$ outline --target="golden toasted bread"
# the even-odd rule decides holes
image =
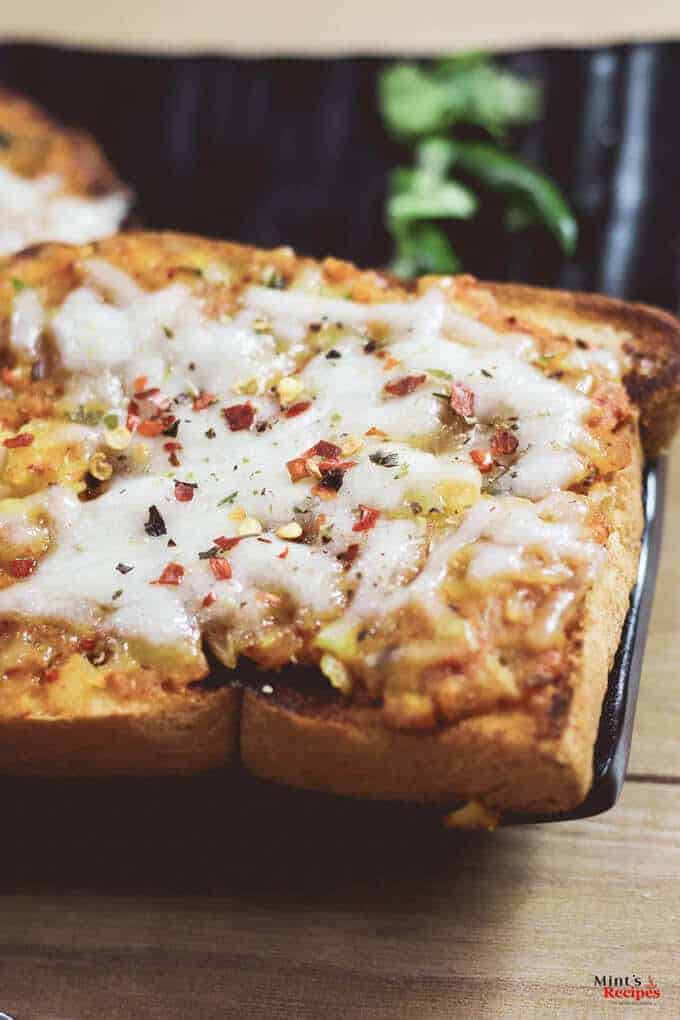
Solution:
[[[602,700],[636,572],[642,523],[641,464],[671,439],[680,411],[680,324],[664,312],[597,297],[433,276],[410,285],[330,259],[317,263],[284,249],[268,252],[181,235],[137,233],[82,246],[50,245],[0,264],[0,329],[6,338],[0,407],[4,460],[0,472],[0,769],[13,774],[98,774],[200,770],[239,756],[253,774],[289,785],[355,796],[449,803],[474,797],[493,810],[557,811],[578,805],[590,786],[593,748]],[[209,685],[204,645],[233,673],[230,685]]]

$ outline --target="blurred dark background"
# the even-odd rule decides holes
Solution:
[[[137,190],[137,214],[149,227],[168,227],[268,246],[286,243],[313,256],[329,253],[367,265],[384,265],[391,252],[383,215],[387,171],[408,157],[384,132],[374,99],[378,74],[385,61],[367,58],[315,59],[264,59],[152,57],[19,44],[0,45],[0,81],[33,96],[59,118],[92,130],[124,178]],[[680,141],[677,122],[680,91],[680,42],[587,49],[540,50],[504,56],[503,62],[543,83],[544,118],[516,136],[518,151],[556,179],[568,195],[582,228],[575,258],[566,260],[544,231],[504,234],[499,207],[490,201],[476,221],[455,225],[451,236],[469,271],[488,278],[513,279],[609,293],[677,308],[680,301]]]

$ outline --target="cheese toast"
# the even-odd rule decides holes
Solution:
[[[316,262],[284,249],[264,251],[172,233],[129,233],[79,247],[51,244],[0,263],[0,323],[3,357],[0,409],[0,770],[12,774],[106,775],[197,771],[237,760],[257,776],[294,786],[354,796],[443,803],[475,798],[491,810],[558,811],[576,806],[588,792],[600,707],[636,573],[642,524],[641,463],[669,443],[680,412],[680,323],[664,312],[602,298],[479,282],[470,277],[427,277],[409,284],[332,259]]]
[[[130,210],[131,194],[122,184],[99,147],[86,133],[59,125],[31,101],[0,87],[0,256],[15,253],[33,244],[48,241],[58,241],[78,244],[105,237],[120,229]]]

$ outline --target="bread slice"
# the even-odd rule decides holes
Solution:
[[[327,689],[275,684],[271,695],[246,687],[241,717],[241,757],[247,768],[259,777],[302,788],[368,798],[443,803],[475,799],[491,807],[519,813],[548,813],[571,810],[585,798],[592,780],[592,756],[607,679],[619,641],[637,571],[642,523],[641,487],[642,447],[635,435],[632,463],[612,479],[612,532],[608,560],[587,594],[580,622],[580,654],[570,683],[574,694],[570,702],[555,694],[542,714],[514,710],[491,712],[440,728],[433,736],[400,732],[386,726],[380,709],[354,707]],[[508,285],[490,285],[503,310],[524,320],[602,345],[626,345],[654,360],[654,369],[641,387],[637,373],[642,358],[635,357],[629,378],[630,392],[637,398],[655,393],[654,402],[644,405],[642,435],[651,456],[659,453],[677,426],[680,367],[680,329],[676,319],[660,311],[607,298]],[[661,405],[669,409],[664,416],[657,414]]]
[[[261,778],[309,789],[362,797],[448,804],[473,797],[493,809],[546,813],[574,807],[587,793],[602,699],[636,573],[642,522],[641,461],[667,445],[680,416],[680,323],[663,312],[602,298],[473,281],[428,279],[409,285],[329,259],[319,264],[284,249],[266,252],[179,235],[138,233],[79,248],[53,244],[0,265],[0,327],[10,339],[0,411],[10,449],[0,475],[0,670],[0,769],[6,773],[90,775],[197,771],[236,759]],[[563,527],[564,553],[534,537],[500,539],[492,512]],[[16,347],[16,301],[34,315],[40,304],[40,340]],[[474,391],[445,368],[451,350],[437,329],[460,346],[461,365],[476,365]],[[208,685],[202,642],[231,670],[234,683]],[[585,417],[554,439],[550,421],[552,402]],[[129,424],[126,447],[111,451],[111,408]],[[11,516],[33,513],[19,556]],[[438,549],[445,559],[435,587],[423,588]],[[492,565],[489,576],[469,572],[480,547]],[[488,515],[476,538],[460,539],[478,511]],[[403,541],[389,574],[381,571],[395,534]],[[357,396],[367,379],[378,395],[368,410]],[[346,435],[337,418],[362,423]],[[183,635],[174,643],[166,609]],[[190,397],[175,382],[195,378]],[[410,336],[427,346],[414,358]],[[556,463],[568,479],[550,482]],[[532,443],[539,465],[528,474]],[[265,670],[255,682],[248,660]],[[120,335],[127,346],[113,357]]]
[[[0,87],[0,255],[10,254],[36,243],[53,240],[81,243],[106,236],[119,230],[130,213],[131,191],[124,186],[97,143],[85,132],[61,125],[27,98]]]

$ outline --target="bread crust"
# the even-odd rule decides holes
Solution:
[[[214,691],[200,690],[165,696],[151,704],[147,710],[120,711],[106,715],[65,717],[35,716],[24,718],[0,718],[0,773],[7,775],[42,777],[100,777],[118,775],[151,776],[200,772],[229,764],[237,754],[241,695],[239,688],[228,686]]]

